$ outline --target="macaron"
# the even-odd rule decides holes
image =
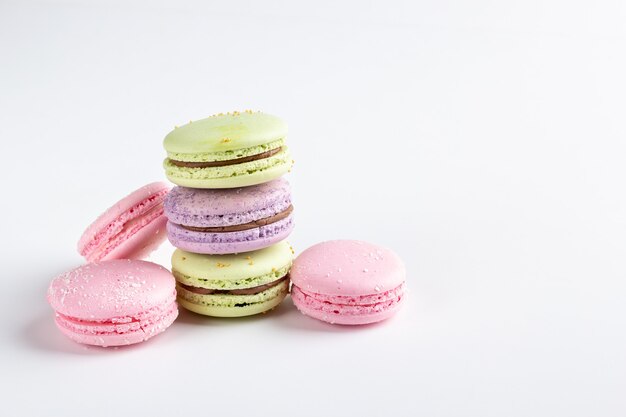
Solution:
[[[289,183],[282,178],[267,183],[236,189],[195,189],[183,187],[174,187],[165,199],[164,209],[167,219],[167,236],[173,245],[186,251],[204,254],[223,254],[247,252],[264,248],[286,239],[294,227],[293,210]]]
[[[291,296],[295,305],[303,314],[332,324],[357,325],[378,322],[389,318],[399,310],[405,298],[405,268],[401,259],[391,250],[366,242],[351,240],[336,240],[317,244],[304,251],[296,258],[290,273],[292,283]]]
[[[165,229],[167,220],[163,212],[163,202],[170,188],[168,184],[161,182],[154,182],[138,189],[127,196],[108,209],[101,215],[88,227],[79,240],[77,247],[78,251],[86,260],[90,262],[114,259],[140,259],[148,255],[162,243],[166,237]]]
[[[288,293],[289,283],[289,272],[293,258],[293,251],[287,242],[281,242],[267,248],[245,254],[217,255],[206,255],[187,252],[177,249],[172,256],[172,270],[177,282],[178,303],[185,308],[199,314],[220,317],[234,317],[247,316],[265,312],[279,305]]]
[[[60,331],[75,342],[106,347],[113,346],[129,345],[147,340],[168,328],[178,315],[174,278],[168,270],[153,263],[137,260],[111,260],[87,264],[60,275],[51,282],[46,296],[56,315],[55,322]]]
[[[194,188],[233,188],[258,184],[280,177],[290,169],[293,163],[288,148],[284,145],[288,125],[278,117],[263,113],[248,110],[243,112],[222,113],[175,128],[164,138],[164,147],[167,152],[167,157],[163,163],[167,178],[177,185]]]

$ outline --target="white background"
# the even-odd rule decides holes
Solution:
[[[626,412],[626,125],[626,7],[623,1],[529,1],[313,2],[308,5],[289,2],[151,2],[1,1],[0,6],[0,134],[3,178],[0,301],[0,414],[7,416],[205,415],[210,416],[624,416]],[[147,343],[131,348],[105,350],[74,345],[57,331],[44,293],[53,276],[82,263],[74,247],[84,228],[109,205],[138,186],[162,178],[162,139],[174,126],[218,112],[251,108],[283,116],[290,125],[289,145],[297,162],[291,175],[298,224],[291,240],[298,252],[321,240],[355,237],[391,247],[407,262],[410,298],[403,312],[384,324],[360,328],[335,327],[300,316],[289,300],[269,315],[241,320],[210,319],[183,312],[169,331]],[[170,244],[156,252],[153,259],[169,267]]]

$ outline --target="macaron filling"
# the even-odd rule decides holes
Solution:
[[[211,233],[232,232],[243,231],[253,229],[258,227],[265,226],[275,223],[287,218],[293,211],[293,205],[290,205],[284,210],[271,216],[251,221],[246,223],[226,226],[206,227],[179,225],[183,228],[191,231]]]
[[[170,222],[166,223],[167,236],[171,243],[178,248],[189,252],[213,254],[245,253],[267,247],[286,239],[293,229],[294,225],[293,216],[291,215],[286,218],[265,226],[261,226],[251,229],[242,231],[210,233],[193,231],[185,229],[180,226]]]
[[[278,148],[254,155],[229,160],[213,161],[200,162],[186,161],[182,161],[171,159],[169,160],[173,165],[181,167],[196,168],[223,167],[223,166],[234,165],[258,160],[268,158],[280,152],[283,148],[279,147]]]
[[[384,306],[395,302],[399,302],[404,296],[404,283],[399,286],[390,290],[368,295],[356,296],[328,295],[311,292],[294,285],[292,289],[300,292],[303,297],[309,297],[325,306],[341,306],[345,308],[350,307],[363,307]]]
[[[228,290],[220,289],[212,289],[192,286],[180,283],[177,284],[186,290],[196,294],[206,295],[213,294],[241,295],[252,295],[260,293],[285,281],[289,279],[289,275],[288,274],[275,281],[265,284],[253,287],[240,289],[232,289]]]
[[[221,179],[249,175],[253,173],[277,170],[284,168],[285,172],[290,168],[293,163],[289,152],[287,146],[280,146],[277,152],[263,158],[254,160],[221,166],[214,166],[202,168],[194,167],[176,166],[173,161],[183,161],[183,159],[173,159],[170,157],[166,158],[163,165],[169,178],[192,180]],[[176,183],[182,185],[187,185],[179,182]]]
[[[244,148],[225,150],[221,151],[189,153],[175,152],[168,151],[167,154],[169,160],[184,162],[207,162],[230,161],[254,156],[278,149],[279,150],[285,145],[285,141],[282,138],[262,144]],[[229,142],[223,142],[228,139],[223,139],[221,143],[224,145],[229,145]]]
[[[265,304],[273,300],[279,300],[279,302],[285,297],[288,292],[289,284],[289,280],[284,280],[260,292],[250,295],[218,294],[199,294],[186,290],[183,286],[178,285],[178,295],[179,301],[184,305],[187,303],[200,306],[208,306],[220,308],[246,307]]]

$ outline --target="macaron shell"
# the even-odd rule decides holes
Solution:
[[[317,244],[307,249],[297,257],[291,271],[291,279],[294,284],[309,292],[328,295],[355,296],[376,294],[398,288],[405,280],[406,272],[403,262],[394,252],[389,249],[366,242],[351,240],[336,240]]]
[[[51,282],[47,295],[50,304],[55,311],[69,317],[90,322],[108,320],[120,317],[136,316],[171,301],[172,295],[175,290],[175,280],[171,273],[166,269],[156,264],[144,261],[134,260],[111,260],[97,263],[87,264],[60,275]]]
[[[174,187],[167,196],[164,203],[164,211],[169,220],[173,223],[181,225],[199,227],[212,227],[229,226],[248,223],[272,216],[285,210],[291,205],[291,197],[290,184],[283,178],[273,181],[253,186],[229,190],[219,189],[196,189],[184,187]]]
[[[192,168],[175,166],[166,159],[164,163],[165,172],[168,179],[175,184],[186,187],[195,188],[234,188],[255,185],[270,181],[279,178],[291,169],[293,162],[287,148],[283,146],[283,151],[271,157],[249,162],[221,167],[199,168]]]
[[[164,148],[171,153],[201,153],[233,150],[260,145],[286,137],[288,131],[287,124],[281,119],[275,116],[260,112],[243,111],[216,115],[189,123],[173,130],[164,138]]]
[[[192,293],[182,288],[178,288],[179,297],[178,302],[181,306],[195,313],[215,317],[241,317],[253,315],[266,312],[278,306],[284,299],[288,293],[289,281],[284,281],[276,286],[258,294],[250,295],[201,295]]]
[[[293,259],[293,249],[285,240],[269,247],[253,252],[242,254],[208,255],[187,252],[182,250],[176,250],[172,256],[172,270],[193,278],[200,279],[207,283],[206,288],[213,288],[209,285],[211,281],[235,282],[250,278],[254,278],[270,274],[285,267],[291,266]],[[249,286],[256,286],[263,283],[254,282]],[[219,286],[214,288],[222,288]]]
[[[185,251],[203,254],[219,254],[242,253],[254,251],[269,247],[286,239],[290,234],[294,227],[293,216],[289,217],[274,223],[256,228],[237,232],[215,233],[199,232],[186,229],[178,225],[168,222],[166,227],[168,238],[172,245]]]

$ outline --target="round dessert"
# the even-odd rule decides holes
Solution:
[[[320,243],[307,249],[296,258],[290,273],[292,283],[291,296],[295,305],[303,314],[333,324],[356,325],[376,322],[389,318],[398,311],[404,299],[405,293],[405,267],[400,258],[391,250],[365,242],[350,240],[338,240]]]
[[[165,213],[168,219],[167,234],[170,241],[173,245],[186,251],[205,254],[223,254],[247,252],[264,248],[272,245],[287,238],[294,226],[290,188],[287,180],[280,179],[266,183],[243,188],[224,190],[194,189],[176,186],[168,195],[164,204]]]
[[[78,252],[89,262],[114,259],[140,259],[147,256],[166,239],[165,229],[167,220],[163,212],[163,202],[170,188],[168,184],[161,182],[154,182],[138,189],[108,209],[91,224],[82,235],[77,246]]]
[[[288,293],[289,283],[289,271],[293,258],[293,251],[288,243],[281,242],[267,248],[245,254],[235,255],[207,255],[185,252],[177,248],[172,257],[172,271],[176,279],[179,304],[189,310],[199,314],[220,317],[234,317],[247,316],[265,312],[279,305]]]
[[[222,113],[178,127],[168,134],[163,143],[168,156],[163,163],[167,177],[175,184],[193,188],[233,188],[258,184],[280,177],[290,169],[293,163],[285,142],[287,131],[287,124],[277,117],[259,112],[247,111],[222,114]]]
[[[128,345],[144,341],[164,331],[174,321],[178,314],[176,301],[175,281],[171,273],[161,266],[149,262],[137,260],[111,260],[81,266],[59,276],[52,281],[47,292],[47,299],[56,313],[56,326],[69,338],[79,343],[106,347]]]

